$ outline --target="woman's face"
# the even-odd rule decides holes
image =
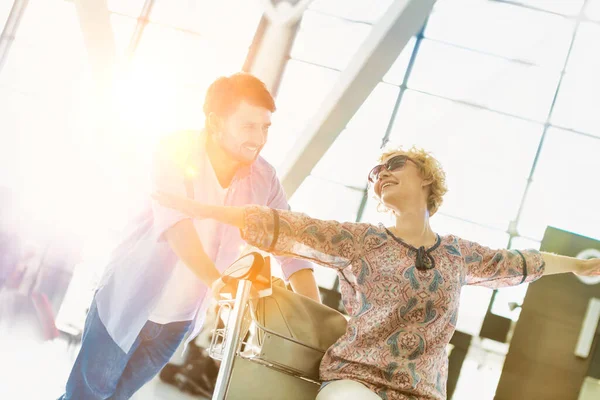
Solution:
[[[400,201],[404,201],[407,199],[416,199],[423,197],[426,204],[426,197],[422,196],[426,185],[417,165],[413,160],[401,153],[395,153],[383,160],[381,165],[384,166],[374,169],[370,175],[373,181],[374,192],[380,199],[385,206],[391,209],[396,209]]]

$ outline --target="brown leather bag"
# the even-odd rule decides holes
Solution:
[[[328,348],[334,344],[346,331],[347,323],[346,317],[338,311],[317,302],[307,297],[295,293],[287,289],[281,279],[273,278],[272,295],[251,301],[252,310],[247,311],[252,314],[252,319],[256,327],[256,334],[254,343],[260,350],[258,358],[266,362],[272,363],[299,375],[315,380],[319,380],[319,368],[320,362]]]
[[[249,280],[255,282],[249,305],[246,309],[240,337],[245,337],[248,330],[252,327],[253,334],[242,352],[236,355],[227,391],[227,399],[260,400],[280,399],[293,400],[315,400],[319,387],[319,365],[326,351],[332,345],[345,333],[347,325],[346,317],[338,311],[288,290],[281,279],[271,278],[269,257],[265,257],[263,265],[255,256],[256,266],[261,268],[261,272]],[[244,263],[234,265],[223,274],[246,279],[245,271],[242,267],[239,273],[234,272]]]

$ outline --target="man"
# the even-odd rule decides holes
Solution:
[[[194,221],[177,211],[152,203],[152,208],[137,218],[127,239],[115,250],[90,308],[82,338],[82,346],[68,380],[62,400],[126,399],[157,374],[168,361],[186,335],[188,343],[200,330],[210,295],[209,287],[219,280],[221,272],[237,258],[244,243],[236,229],[210,221]],[[184,132],[168,138],[161,145],[155,156],[153,171],[154,186],[162,190],[194,198],[202,202],[223,205],[263,204],[276,208],[289,209],[284,192],[272,166],[258,156],[266,141],[272,113],[275,109],[274,100],[262,82],[248,74],[241,73],[218,79],[209,87],[204,104],[205,132]],[[281,259],[282,270],[295,291],[319,301],[318,291],[310,264],[299,260]]]

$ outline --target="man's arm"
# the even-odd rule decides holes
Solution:
[[[310,269],[301,269],[294,273],[289,277],[289,281],[295,293],[301,294],[314,300],[321,303],[321,300],[317,284],[314,275],[313,271]]]
[[[209,287],[221,276],[213,262],[208,256],[204,250],[191,219],[185,219],[177,223],[165,232],[165,236],[171,248],[182,262],[196,274],[201,281]]]
[[[191,218],[177,210],[162,206],[154,201],[152,205],[154,216],[154,227],[158,241],[166,240],[179,259],[198,276],[200,280],[209,287],[220,275],[214,264],[204,250]],[[183,196],[187,196],[184,173],[190,145],[189,133],[182,132],[169,136],[161,142],[154,155],[152,169],[152,180],[154,188]]]

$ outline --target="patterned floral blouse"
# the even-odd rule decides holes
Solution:
[[[251,206],[245,208],[245,226],[241,234],[248,243],[277,255],[299,257],[337,270],[340,277],[343,304],[351,318],[346,332],[326,353],[320,366],[321,380],[326,381],[348,379],[360,381],[384,399],[437,399],[446,399],[446,387],[448,364],[446,348],[455,330],[461,287],[465,285],[479,285],[496,288],[534,281],[543,275],[544,264],[541,254],[535,250],[494,250],[452,235],[438,237],[437,243],[429,249],[416,249],[396,237],[382,225],[378,226],[364,223],[343,223],[313,219],[303,214],[286,211],[275,211],[265,207]]]

